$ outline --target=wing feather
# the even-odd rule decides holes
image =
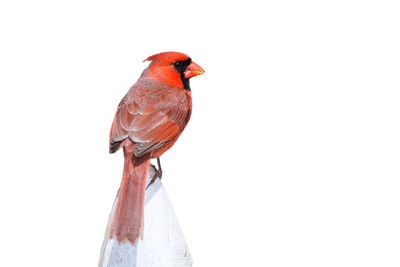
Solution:
[[[116,152],[120,143],[128,137],[135,143],[134,152],[136,156],[141,156],[167,144],[179,136],[186,125],[190,115],[190,106],[188,98],[182,90],[161,84],[154,86],[154,83],[146,83],[145,86],[133,86],[121,102],[118,108],[110,134],[110,152],[112,146]]]

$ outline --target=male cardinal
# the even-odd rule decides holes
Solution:
[[[192,106],[191,91],[189,84],[190,78],[204,73],[204,70],[185,54],[177,52],[164,52],[149,57],[144,61],[151,61],[150,65],[144,70],[136,83],[132,86],[119,105],[113,121],[110,133],[110,153],[114,153],[122,146],[124,154],[124,169],[117,204],[110,228],[110,238],[116,237],[119,242],[129,241],[133,244],[137,242],[139,237],[143,237],[144,195],[147,175],[151,158],[156,158],[159,164],[159,157],[175,143],[190,119]],[[161,165],[152,180],[161,176]]]

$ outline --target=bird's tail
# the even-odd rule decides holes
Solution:
[[[143,237],[144,215],[144,200],[146,181],[146,177],[148,172],[150,161],[150,154],[145,155],[138,158],[137,159],[133,153],[133,143],[124,147],[124,153],[125,159],[123,175],[119,192],[117,204],[113,217],[110,230],[110,238],[116,237],[119,242],[130,241],[133,245],[138,241],[139,237]]]

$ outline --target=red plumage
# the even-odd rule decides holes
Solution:
[[[117,237],[119,242],[128,241],[135,243],[142,234],[143,230],[144,199],[146,179],[151,158],[158,158],[175,143],[189,121],[192,107],[191,93],[188,79],[205,72],[185,54],[176,52],[166,52],[151,56],[147,59],[153,62],[144,70],[139,79],[131,88],[119,104],[110,132],[110,152],[113,153],[123,146],[125,160],[122,180],[116,208],[113,218],[110,231],[110,237]]]

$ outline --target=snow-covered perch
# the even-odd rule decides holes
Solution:
[[[129,242],[119,244],[115,238],[109,239],[109,230],[118,196],[116,197],[109,219],[101,252],[99,263],[99,267],[192,267],[192,259],[170,202],[160,180],[158,178],[146,191],[145,196],[144,219],[144,238],[134,245]],[[147,180],[147,184],[152,180],[148,177],[153,177],[154,170],[151,166]]]

